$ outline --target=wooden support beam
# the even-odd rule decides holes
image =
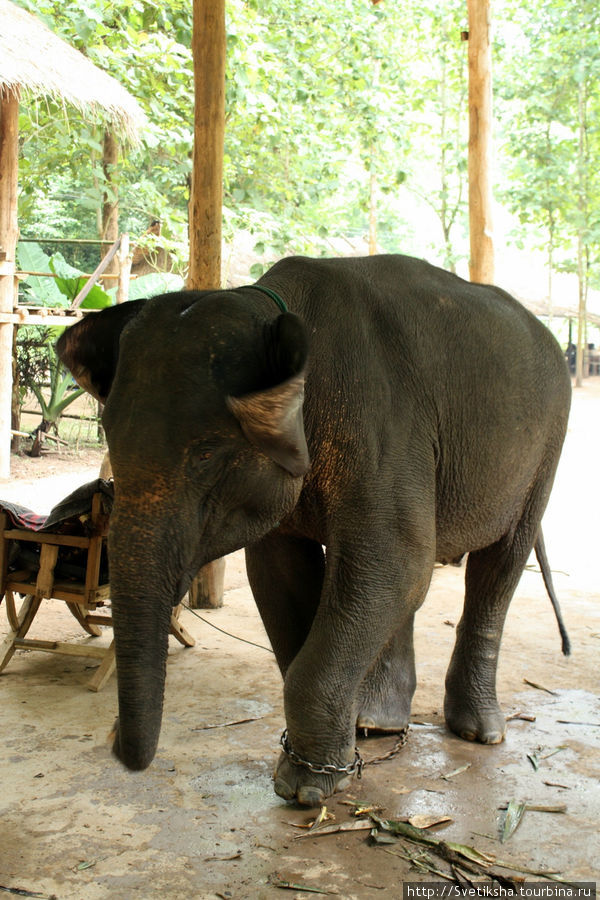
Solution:
[[[190,259],[187,287],[200,290],[221,287],[222,191],[225,109],[225,65],[226,55],[225,0],[193,0],[194,19],[192,45],[194,65],[195,106],[192,186],[189,208]]]
[[[0,312],[0,324],[20,325],[65,326],[69,326],[75,324],[79,319],[73,316],[59,315],[49,315],[45,316],[33,314],[31,315],[27,314],[23,315],[24,308],[19,308],[18,312]]]
[[[192,45],[194,65],[195,103],[193,168],[189,215],[190,258],[187,286],[191,290],[216,289],[221,288],[222,185],[225,115],[225,71],[226,53],[225,0],[193,0],[194,19]],[[224,570],[224,563],[218,560],[201,569],[190,592],[190,606],[217,607],[222,605]]]
[[[468,161],[470,238],[470,281],[492,284],[494,280],[494,258],[492,204],[492,90],[490,24],[490,0],[467,0],[469,25],[468,40],[469,98],[469,138]]]
[[[81,644],[71,643],[59,641],[52,641],[40,639],[16,638],[13,643],[17,649],[41,650],[47,652],[52,652],[60,654],[88,658],[97,658],[101,659],[105,657],[107,652],[107,648],[95,646],[89,643]]]
[[[19,101],[18,91],[10,90],[0,93],[0,247],[3,257],[0,279],[0,314],[11,313],[15,302],[15,254],[18,230],[17,219],[18,159],[18,123]],[[0,478],[8,478],[10,474],[12,376],[13,323],[0,321]]]

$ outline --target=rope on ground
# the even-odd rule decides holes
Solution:
[[[275,652],[272,649],[238,636],[232,634],[210,622],[200,615],[186,603],[182,601],[181,605],[204,623],[225,635],[239,641],[266,651],[271,653]]]

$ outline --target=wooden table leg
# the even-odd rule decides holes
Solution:
[[[113,639],[101,663],[90,680],[87,685],[88,689],[92,691],[97,692],[101,690],[109,679],[115,670],[116,666],[115,648]]]
[[[8,618],[11,629],[0,645],[0,672],[5,668],[15,652],[15,641],[19,638],[23,638],[27,633],[43,599],[32,594],[26,595],[20,608],[17,612],[13,591],[6,590],[4,597],[6,604]]]
[[[179,621],[179,617],[182,607],[180,604],[174,608],[171,618],[170,632],[181,644],[187,647],[195,646],[195,640],[183,626]]]
[[[98,625],[87,622],[85,606],[83,608],[80,604],[73,602],[67,602],[68,608],[84,630],[91,636],[97,637],[102,635],[102,630]]]

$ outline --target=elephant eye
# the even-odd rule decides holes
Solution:
[[[206,452],[202,452],[197,455],[197,459],[201,460],[202,461],[210,459],[213,456],[212,451],[204,451]]]

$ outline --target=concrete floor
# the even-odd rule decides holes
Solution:
[[[99,695],[85,689],[94,661],[20,650],[0,678],[0,889],[18,889],[61,900],[152,900],[156,898],[273,898],[281,896],[276,878],[347,898],[400,897],[402,882],[436,880],[414,870],[394,846],[372,846],[365,831],[314,837],[297,828],[315,814],[286,805],[273,793],[271,782],[283,720],[280,678],[271,652],[236,641],[184,611],[182,621],[198,643],[186,650],[172,639],[160,749],[150,770],[133,775],[122,769],[110,755],[107,739],[116,711],[116,683],[114,677]],[[573,881],[598,881],[600,798],[600,716],[599,685],[600,615],[598,565],[600,390],[593,382],[576,393],[567,445],[545,524],[546,542],[574,651],[569,660],[562,657],[553,614],[538,572],[526,570],[508,616],[500,663],[499,696],[507,715],[522,712],[536,721],[510,720],[505,743],[494,748],[465,743],[446,731],[441,714],[444,677],[461,608],[463,570],[437,568],[429,595],[418,617],[416,646],[419,682],[413,705],[413,726],[406,746],[393,760],[366,767],[362,780],[327,805],[339,822],[350,821],[348,798],[383,805],[386,817],[426,814],[447,815],[452,820],[437,836],[471,846],[517,866],[558,872]],[[268,646],[245,579],[242,554],[235,554],[227,563],[225,607],[200,615],[229,632]],[[59,464],[50,480],[36,478],[35,461],[19,462],[16,481],[0,485],[0,495],[42,510],[41,497],[51,503],[95,475],[95,462],[84,470],[71,460],[68,473]],[[49,600],[35,627],[38,635],[64,640],[88,641],[62,603]],[[543,806],[566,805],[566,813],[527,811],[516,833],[503,845],[498,840],[499,807],[512,799]],[[393,738],[359,740],[365,759],[382,754],[393,745]],[[537,772],[527,754],[540,759]],[[0,607],[0,632],[7,626]],[[287,896],[308,896],[291,889]],[[108,643],[109,633],[95,640]]]

